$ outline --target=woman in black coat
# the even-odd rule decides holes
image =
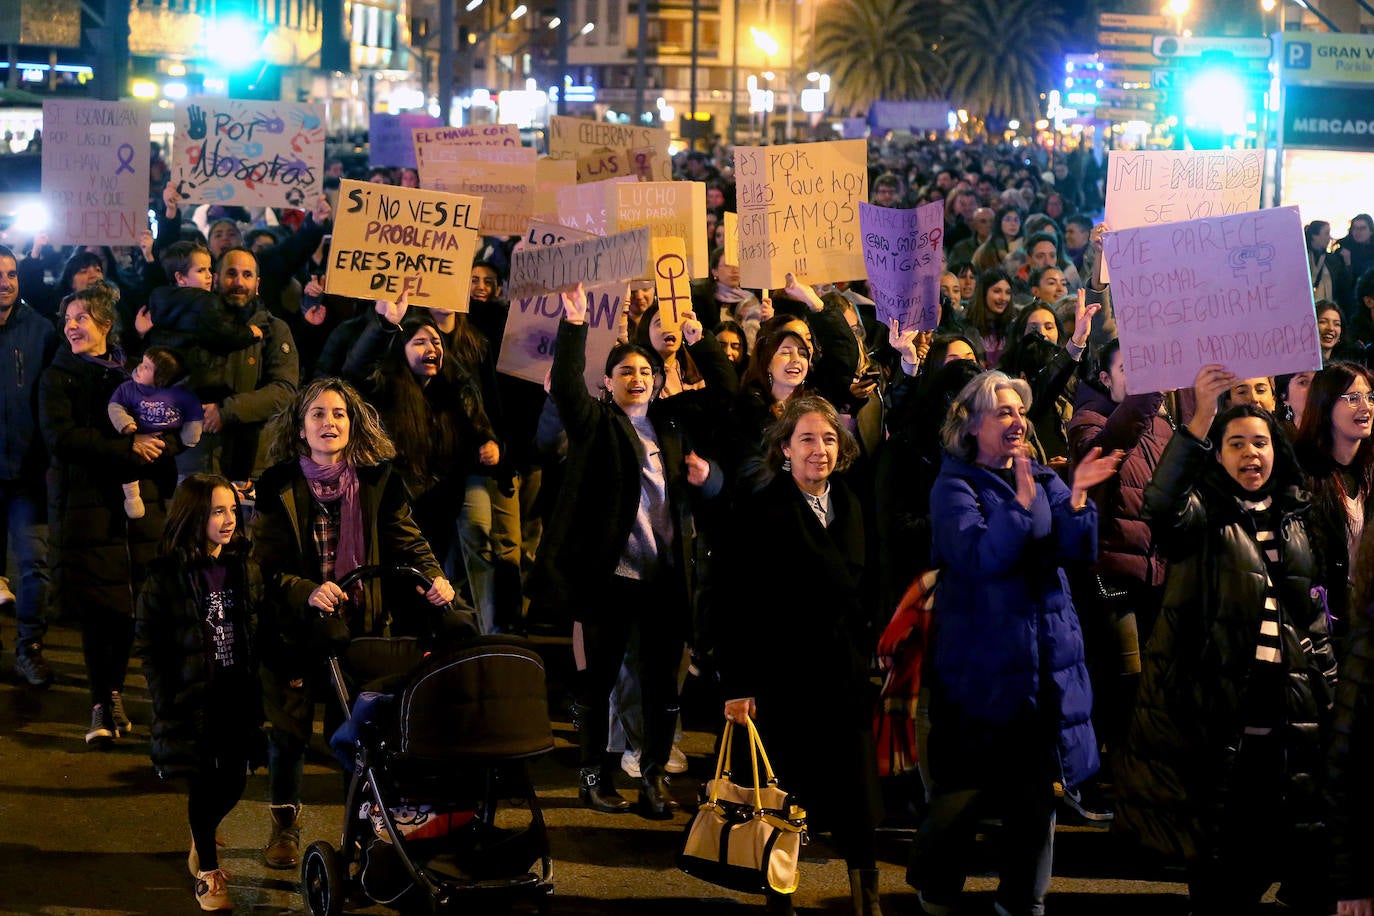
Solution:
[[[1199,412],[1171,440],[1145,493],[1143,515],[1169,564],[1162,610],[1144,652],[1139,697],[1116,770],[1118,801],[1116,823],[1153,849],[1185,862],[1190,868],[1190,896],[1195,913],[1250,913],[1273,880],[1283,880],[1285,901],[1302,913],[1326,913],[1323,809],[1320,796],[1323,751],[1336,673],[1325,608],[1311,590],[1319,573],[1307,530],[1310,505],[1299,471],[1273,416],[1250,405],[1232,407],[1214,420],[1216,399],[1235,379],[1218,365],[1202,368],[1195,388]]]
[[[252,556],[261,565],[269,600],[262,625],[262,676],[267,716],[272,725],[269,743],[269,792],[273,829],[264,857],[269,868],[292,868],[299,864],[299,823],[303,756],[312,728],[321,658],[312,645],[313,624],[323,615],[342,618],[351,637],[419,636],[434,628],[402,613],[399,601],[388,603],[378,578],[346,594],[337,583],[360,566],[411,566],[434,581],[425,598],[433,607],[448,607],[455,595],[412,516],[404,482],[390,461],[396,453],[375,412],[347,382],[326,378],[309,383],[270,427],[269,460],[276,462],[258,480]],[[326,711],[326,724],[334,722],[338,712],[332,705]],[[359,682],[371,680],[360,671]]]
[[[170,507],[160,556],[152,565],[139,597],[135,628],[136,644],[153,702],[151,757],[160,778],[188,777],[188,816],[193,843],[187,865],[196,882],[195,895],[203,910],[228,909],[227,877],[219,866],[215,836],[217,827],[242,797],[248,768],[265,760],[262,705],[256,655],[258,610],[263,600],[263,578],[237,533],[237,497],[229,480],[216,475],[195,474],[187,478],[176,491]]]
[[[537,582],[541,595],[558,603],[574,621],[574,651],[579,671],[576,698],[579,727],[581,799],[591,809],[611,814],[630,810],[612,783],[621,757],[607,754],[609,701],[632,631],[639,632],[638,679],[643,695],[645,734],[641,750],[639,812],[650,819],[671,819],[671,799],[663,774],[673,740],[677,694],[676,674],[688,634],[695,559],[693,492],[709,497],[719,493],[724,479],[717,465],[695,454],[688,437],[688,424],[696,415],[695,394],[733,391],[733,374],[712,340],[695,319],[683,323],[682,338],[699,356],[698,365],[717,367],[705,390],[657,400],[663,381],[661,362],[654,351],[630,343],[613,347],[605,366],[605,400],[592,399],[584,380],[587,299],[581,286],[573,295],[562,295],[564,314],[559,330],[549,390],[569,439],[567,469],[558,504],[540,546]]]
[[[163,496],[175,482],[169,439],[154,434],[119,435],[108,420],[108,404],[115,390],[129,378],[113,334],[118,296],[111,285],[99,281],[73,296],[65,307],[63,333],[69,348],[60,350],[39,381],[39,423],[51,460],[48,478],[54,592],[65,614],[80,619],[92,708],[90,727],[85,736],[87,744],[101,746],[133,730],[121,701],[133,638],[134,598],[154,556],[163,521]],[[124,512],[122,482],[139,479],[147,513],[140,520],[129,519]]]
[[[719,646],[726,719],[735,724],[754,716],[782,786],[796,794],[815,828],[830,830],[849,867],[855,916],[879,915],[875,837],[881,806],[872,720],[876,692],[868,679],[867,661],[875,640],[859,597],[864,558],[864,525],[859,501],[833,473],[846,469],[858,454],[858,445],[828,401],[814,395],[789,400],[767,434],[768,482],[737,505],[736,537],[722,558],[731,587],[722,597],[721,616],[729,636]],[[792,913],[790,898],[769,893],[769,912]],[[734,773],[749,772],[748,764],[736,763]]]

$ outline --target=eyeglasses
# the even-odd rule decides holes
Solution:
[[[1337,397],[1352,408],[1358,409],[1363,404],[1367,404],[1374,407],[1374,392],[1350,392]]]

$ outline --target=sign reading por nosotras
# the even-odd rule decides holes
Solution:
[[[186,202],[228,205],[310,208],[322,192],[325,131],[321,105],[198,97],[177,106],[171,174]]]
[[[1219,363],[1242,378],[1321,369],[1321,358],[1301,218],[1296,206],[1109,232],[1104,239],[1104,254],[1112,275],[1112,296],[1130,394],[1191,387],[1201,366]]]
[[[895,318],[902,330],[934,330],[940,322],[939,281],[942,268],[944,211],[942,202],[937,201],[912,209],[895,209],[873,206],[863,202],[859,203],[859,220],[863,238],[863,253],[866,270],[879,321],[886,326]]]
[[[644,276],[648,268],[650,232],[646,226],[611,236],[558,243],[550,246],[528,247],[513,251],[507,292],[512,298],[569,289],[581,282],[589,284],[623,281]]]
[[[147,196],[149,181],[148,141],[150,125],[150,107],[142,103],[50,99],[43,102],[42,194],[53,217],[48,232],[54,244],[137,246],[140,233],[147,228]]]
[[[342,180],[326,281],[327,290],[332,294],[370,299],[396,300],[404,290],[409,290],[411,305],[467,311],[471,267],[478,245],[482,200],[473,197],[348,180]]]

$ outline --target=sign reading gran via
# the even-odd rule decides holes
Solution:
[[[1374,35],[1306,32],[1287,32],[1274,37],[1283,40],[1279,55],[1282,81],[1289,84],[1344,83],[1374,85]]]

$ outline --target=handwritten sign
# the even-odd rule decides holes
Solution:
[[[413,139],[413,130],[438,127],[443,124],[440,118],[424,112],[406,112],[394,114],[381,112],[372,112],[369,122],[369,162],[371,166],[413,168],[418,168]]]
[[[1116,230],[1259,210],[1263,171],[1262,152],[1253,150],[1176,151],[1134,152],[1113,150],[1109,153],[1105,213],[1106,224]]]
[[[418,167],[423,168],[427,161],[442,161],[454,158],[467,148],[475,146],[486,147],[521,147],[518,126],[511,124],[498,124],[460,127],[422,127],[411,130],[411,138]]]
[[[568,241],[583,240],[594,238],[593,234],[584,232],[554,223],[535,219],[530,222],[529,227],[523,239],[524,244],[532,246],[548,246]]]
[[[523,248],[512,252],[510,276],[507,286],[508,294],[513,297],[535,295],[545,292],[571,289],[578,283],[609,283],[644,276],[649,262],[649,231],[642,227],[610,236],[565,242],[549,246]]]
[[[536,184],[533,207],[534,217],[557,222],[559,213],[558,194],[559,189],[576,185],[576,162],[569,160],[558,160],[547,157],[540,157],[536,162],[535,178]]]
[[[737,214],[732,211],[725,211],[723,215],[723,246],[722,263],[737,267],[740,259],[740,249]]]
[[[666,182],[672,179],[672,168],[669,156],[670,132],[662,129],[608,123],[573,117],[551,116],[549,120],[549,155],[555,158],[579,159],[601,152],[620,150],[643,150],[651,147],[655,152],[653,178]]]
[[[1104,237],[1104,256],[1113,275],[1113,301],[1130,394],[1191,387],[1201,365],[1222,364],[1241,378],[1320,369],[1321,361],[1301,218],[1295,206],[1115,231]]]
[[[523,235],[532,216],[536,181],[536,154],[533,149],[522,147],[487,147],[472,146],[460,149],[454,159],[428,160],[422,165],[420,173],[422,187],[483,198],[481,227],[483,234],[495,236]]]
[[[326,284],[331,294],[370,299],[395,299],[408,288],[412,305],[467,311],[471,267],[478,246],[482,200],[425,189],[413,189],[344,179],[341,184]]]
[[[50,99],[43,102],[42,195],[53,218],[47,231],[54,244],[125,246],[138,244],[139,232],[148,228],[149,138],[151,114],[149,106],[140,103]]]
[[[696,181],[646,182],[630,181],[616,185],[615,229],[621,231],[640,226],[648,227],[652,236],[658,238],[679,238],[685,241],[690,275],[694,278],[705,278],[709,272],[709,251],[705,225],[705,184]]]
[[[944,211],[942,202],[934,202],[915,209],[890,209],[859,202],[859,220],[863,241],[863,254],[870,290],[876,306],[878,319],[884,326],[896,318],[902,330],[934,330],[940,322],[939,281],[942,269]]]
[[[652,238],[650,248],[650,260],[655,286],[656,297],[660,307],[660,320],[664,332],[677,333],[682,323],[682,313],[691,310],[690,278],[688,274],[685,242],[680,238]]]
[[[786,273],[821,283],[862,278],[865,267],[861,248],[857,204],[868,199],[867,151],[865,141],[845,140],[810,144],[735,148],[742,287],[777,288],[785,285]]]
[[[559,294],[549,293],[512,298],[497,365],[498,372],[541,384],[552,365],[559,323],[563,312]],[[588,302],[585,381],[589,391],[595,398],[600,396],[603,383],[605,360],[618,340],[620,315],[624,305],[625,283],[591,285],[584,289]]]
[[[171,173],[179,191],[188,202],[244,206],[281,206],[309,209],[321,194],[326,134],[322,105],[198,97],[177,106]]]
[[[634,177],[624,177],[562,188],[557,191],[557,220],[564,225],[598,235],[605,235],[613,231],[613,212],[616,204],[615,189],[616,184],[636,182]]]

